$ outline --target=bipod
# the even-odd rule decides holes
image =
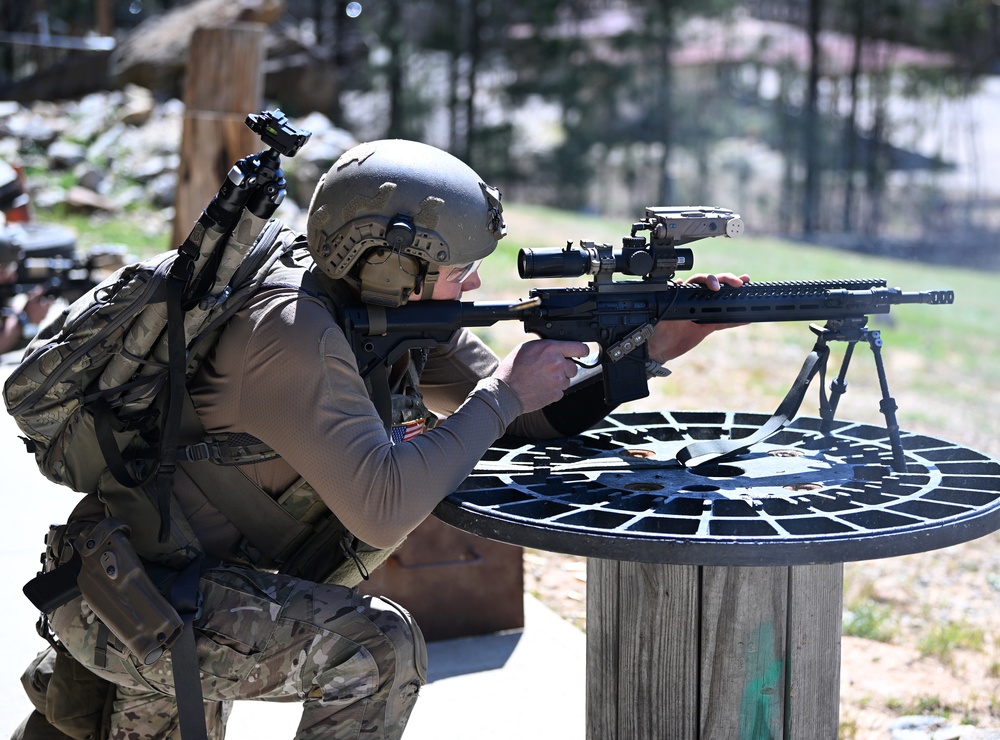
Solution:
[[[848,345],[837,376],[831,381],[829,400],[822,384],[820,391],[821,432],[825,435],[830,435],[839,400],[847,390],[846,376],[855,345],[860,341],[866,342],[872,351],[881,392],[880,409],[886,423],[886,429],[892,453],[892,468],[894,472],[906,472],[906,464],[896,412],[899,407],[889,391],[882,352],[883,342],[880,331],[868,328],[866,318],[829,321],[823,328],[811,324],[810,329],[818,336],[817,345],[824,346],[831,341],[846,341]]]

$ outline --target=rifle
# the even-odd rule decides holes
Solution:
[[[412,349],[446,343],[460,327],[486,327],[503,320],[521,320],[526,331],[547,339],[575,340],[599,346],[606,403],[613,406],[648,396],[646,343],[658,321],[688,320],[703,323],[744,323],[794,321],[825,322],[823,327],[811,326],[818,339],[795,384],[769,426],[784,426],[793,416],[814,374],[824,371],[830,340],[850,343],[828,401],[824,395],[821,406],[825,434],[829,431],[840,395],[846,390],[846,374],[855,343],[865,341],[873,351],[883,396],[881,407],[893,446],[894,467],[904,467],[893,398],[889,395],[881,353],[881,334],[867,327],[869,315],[888,313],[893,305],[914,304],[946,305],[954,303],[954,291],[905,292],[888,286],[883,279],[751,283],[739,288],[724,286],[718,291],[673,281],[677,271],[693,269],[693,251],[682,245],[711,236],[739,237],[743,231],[743,220],[732,211],[714,208],[650,207],[619,248],[587,241],[557,249],[522,249],[518,256],[518,269],[521,279],[592,276],[587,287],[531,288],[528,299],[515,303],[475,303],[456,301],[412,302],[393,310],[368,304],[345,309],[346,324],[363,377]],[[733,457],[732,453],[710,450],[693,456]],[[633,279],[614,280],[617,273]]]
[[[18,260],[16,276],[15,281],[8,283],[0,283],[0,303],[4,303],[16,295],[32,293],[39,285],[43,287],[44,294],[53,298],[63,297],[70,303],[98,284],[93,271],[99,268],[93,259],[82,260],[74,258],[52,257],[25,257]]]

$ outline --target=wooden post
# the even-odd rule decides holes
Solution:
[[[185,105],[172,241],[175,246],[184,240],[203,210],[218,190],[230,168],[238,159],[261,149],[262,145],[257,136],[245,126],[246,115],[260,111],[263,93],[264,27],[260,24],[241,23],[219,28],[198,28],[192,35],[184,83],[183,97]]]
[[[95,0],[95,21],[98,34],[102,36],[109,37],[113,35],[114,31],[114,21],[111,0]]]
[[[597,740],[836,740],[839,720],[840,637],[843,584],[843,564],[788,567],[726,567],[658,565],[588,559],[587,690],[587,739]]]

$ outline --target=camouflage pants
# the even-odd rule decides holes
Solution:
[[[379,740],[400,737],[426,677],[426,647],[419,629],[406,611],[385,600],[360,595],[352,590],[239,567],[226,566],[207,570],[201,578],[202,615],[194,624],[210,738],[222,740],[228,701],[239,700],[303,701],[303,714],[295,737],[301,740],[314,738]],[[110,737],[114,740],[139,737],[180,739],[169,652],[148,667],[115,649],[115,639],[108,646],[106,667],[96,667],[94,659],[99,627],[87,603],[78,597],[56,610],[50,618],[53,629],[74,657],[93,671],[117,684],[117,695],[112,712]]]

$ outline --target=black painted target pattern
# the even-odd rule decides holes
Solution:
[[[654,412],[613,415],[593,430],[574,438],[543,444],[502,439],[463,484],[434,511],[439,518],[466,531],[518,545],[591,557],[646,562],[711,565],[792,565],[874,559],[939,548],[980,537],[1000,527],[1000,462],[953,443],[919,434],[901,433],[906,462],[906,472],[893,472],[891,451],[884,427],[843,421],[834,422],[831,435],[821,434],[819,419],[804,417],[732,461],[686,469],[674,459],[679,449],[695,440],[748,437],[769,418],[764,414],[734,412]]]

